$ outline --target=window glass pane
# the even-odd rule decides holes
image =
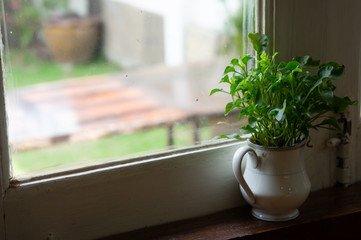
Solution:
[[[209,98],[210,90],[218,86],[225,67],[231,59],[246,53],[248,45],[247,34],[254,30],[254,1],[234,0],[150,0],[146,1],[138,0],[8,0],[2,2],[2,33],[5,46],[4,53],[7,106],[9,121],[9,135],[12,152],[13,173],[15,177],[42,174],[91,164],[95,164],[205,143],[219,134],[236,132],[240,123],[236,113],[223,117],[224,108],[230,97],[218,93]]]

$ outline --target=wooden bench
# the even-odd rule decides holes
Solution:
[[[220,96],[208,97],[209,90],[195,91],[205,87],[211,88],[202,81],[219,81],[214,76],[207,79],[208,75],[201,77],[184,76],[184,71],[188,71],[186,66],[179,68],[171,68],[164,66],[159,66],[131,72],[86,77],[36,85],[20,89],[15,93],[9,92],[7,96],[16,100],[16,104],[9,107],[10,122],[15,124],[10,126],[10,140],[11,144],[17,143],[23,149],[46,147],[56,143],[68,141],[72,142],[99,138],[99,137],[116,134],[125,134],[161,126],[169,128],[168,141],[170,147],[174,142],[172,132],[175,123],[182,122],[188,122],[192,124],[194,142],[199,142],[198,130],[199,124],[199,119],[206,118],[214,119],[222,116],[225,103]],[[192,67],[199,71],[197,66]]]

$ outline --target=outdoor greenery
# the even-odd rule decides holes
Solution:
[[[239,6],[235,9],[233,5],[229,5],[230,1],[228,0],[220,0],[224,5],[226,12],[227,19],[225,24],[225,28],[227,36],[226,46],[224,50],[226,53],[230,53],[235,52],[239,54],[243,53],[249,46],[249,42],[246,36],[248,32],[254,31],[255,19],[254,15],[255,9],[255,5],[253,0],[241,0],[238,2]]]
[[[31,1],[25,0],[10,0],[5,2],[7,36],[9,40],[4,49],[4,60],[6,83],[6,90],[11,92],[14,88],[20,88],[32,85],[75,78],[118,72],[122,70],[119,66],[108,62],[100,53],[90,62],[82,64],[59,64],[53,60],[45,42],[42,27],[45,21],[56,21],[64,17],[76,17],[69,11],[68,0],[62,0],[58,1],[50,0]],[[121,134],[88,141],[73,143],[63,143],[44,148],[24,150],[18,150],[12,153],[12,160],[15,176],[29,174],[33,175],[55,169],[57,170],[70,167],[107,161],[117,157],[122,157],[152,151],[163,150],[168,148],[167,128],[163,127],[133,133],[126,135]],[[177,126],[174,133],[176,147],[193,145],[192,137],[193,133],[191,127],[186,124]],[[201,128],[201,140],[211,139],[209,128]]]
[[[108,73],[117,72],[121,70],[117,65],[108,62],[102,55],[98,55],[93,61],[84,64],[68,65],[60,65],[52,61],[50,61],[37,57],[34,51],[22,49],[11,49],[9,55],[10,61],[5,60],[5,65],[12,70],[13,77],[16,87],[21,87],[39,83],[48,82],[67,79],[71,78],[89,76]]]
[[[39,34],[42,22],[46,20],[56,21],[58,19],[69,15],[74,16],[74,14],[69,12],[69,0],[41,0],[36,2],[27,0],[7,0],[9,1],[4,1],[5,19],[6,26],[8,30],[7,34],[11,44],[21,48],[27,48],[33,43],[39,40],[37,35]]]
[[[21,48],[28,47],[35,37],[36,33],[40,27],[41,23],[40,15],[38,11],[35,7],[30,1],[26,0],[9,0],[4,2],[4,6],[6,14],[5,17],[5,21],[8,32],[6,33],[12,45],[17,45]],[[2,28],[6,28],[3,25]]]
[[[55,145],[45,148],[34,149],[23,151],[17,151],[12,154],[14,172],[17,176],[29,174],[32,175],[51,170],[60,170],[71,167],[82,165],[93,164],[128,157],[132,155],[160,151],[168,148],[167,137],[167,128],[160,127],[137,132],[130,134],[116,135],[100,138],[95,140],[73,143],[67,143]],[[192,134],[192,129],[189,125],[183,124],[177,124],[174,130],[174,143],[177,147],[193,145]],[[211,130],[207,126],[200,129],[200,140],[211,139]]]
[[[44,148],[24,150],[19,150],[12,153],[14,172],[16,176],[20,176],[39,174],[54,170],[57,171],[68,168],[81,166],[89,164],[94,164],[112,160],[116,158],[125,158],[133,155],[161,151],[168,148],[168,130],[164,127],[161,127],[128,134],[122,134],[100,138],[95,140],[72,143],[63,143]],[[65,80],[64,79],[102,74],[114,72],[119,72],[121,69],[115,65],[107,62],[103,56],[99,56],[91,62],[84,64],[78,64],[70,66],[63,66],[51,61],[44,60],[36,56],[34,51],[22,49],[11,49],[9,56],[11,61],[5,61],[7,66],[11,66],[13,77],[16,83],[16,87],[22,87],[40,83]],[[193,145],[192,135],[192,129],[189,124],[177,124],[174,130],[174,143],[177,147]],[[211,130],[204,126],[200,131],[200,136],[201,140],[211,139]]]
[[[332,81],[340,78],[343,74],[345,67],[335,62],[323,64],[309,56],[297,57],[288,62],[277,62],[275,58],[277,53],[271,56],[265,52],[269,42],[266,35],[257,33],[250,33],[248,36],[251,41],[256,52],[256,56],[249,54],[244,55],[238,59],[231,59],[231,65],[225,68],[224,76],[219,83],[229,85],[229,90],[218,88],[212,90],[210,95],[219,92],[229,94],[233,100],[226,105],[225,110],[226,115],[235,108],[240,110],[239,117],[248,116],[248,124],[240,129],[242,133],[251,134],[250,140],[259,145],[276,147],[291,146],[301,142],[309,137],[310,129],[326,128],[340,131],[340,128],[334,114],[342,112],[348,105],[356,105],[357,101],[352,101],[347,97],[339,97],[334,94],[336,88]],[[222,135],[222,137],[241,138],[238,134]],[[249,67],[251,60],[256,60],[256,67]],[[311,73],[311,69],[315,70],[315,74]]]
[[[41,0],[42,4],[41,3],[40,11],[42,15],[43,18],[49,20],[54,21],[58,20],[56,19],[62,17],[65,15],[69,12],[69,0],[56,0],[58,1],[50,0]]]
[[[72,143],[66,143],[55,145],[45,148],[23,150],[19,150],[12,153],[14,172],[16,176],[29,174],[31,175],[52,170],[59,170],[71,167],[88,164],[98,163],[111,160],[118,157],[123,158],[127,156],[147,152],[167,149],[168,145],[167,140],[167,128],[161,127],[128,134],[122,134],[100,138],[95,140]],[[6,66],[11,68],[16,87],[21,87],[46,82],[59,81],[70,78],[89,76],[114,72],[119,72],[121,69],[117,66],[106,61],[104,57],[100,55],[96,57],[94,61],[84,64],[78,64],[70,66],[63,66],[51,61],[47,61],[38,57],[34,51],[22,49],[10,49],[10,61],[5,60]],[[188,125],[177,125],[174,131],[175,143],[176,146],[187,146],[192,145],[192,128]],[[211,131],[207,128],[202,128],[200,133],[202,140],[211,139]]]

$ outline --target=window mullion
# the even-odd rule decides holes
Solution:
[[[1,192],[3,196],[5,192],[9,185],[11,175],[10,166],[9,144],[8,141],[8,131],[4,131],[0,131],[0,144],[1,142],[0,151],[0,182]],[[1,64],[0,71],[0,83],[1,81],[0,88],[0,129],[5,129],[7,130],[7,121],[5,103],[5,92],[4,85],[5,87],[4,76],[4,70],[3,72],[4,67],[2,59],[2,51],[0,60]]]

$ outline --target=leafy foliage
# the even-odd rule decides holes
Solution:
[[[5,22],[9,31],[8,33],[9,35],[8,37],[15,42],[16,41],[20,48],[28,47],[31,43],[36,35],[38,30],[40,27],[40,17],[37,10],[31,1],[25,0],[11,0],[7,1],[4,1],[4,7],[6,12],[5,17]]]
[[[225,116],[235,108],[240,110],[239,118],[248,116],[248,124],[240,129],[243,134],[251,134],[250,140],[257,144],[276,147],[291,146],[301,142],[309,137],[309,130],[322,128],[340,130],[337,120],[331,113],[339,113],[350,105],[356,105],[358,101],[352,101],[347,97],[339,97],[334,94],[335,86],[332,81],[338,79],[344,74],[344,66],[334,62],[323,64],[309,56],[295,57],[289,62],[275,62],[276,54],[270,55],[264,52],[268,45],[268,39],[266,35],[258,33],[250,33],[248,36],[252,43],[257,55],[247,54],[231,60],[231,65],[225,68],[224,75],[220,82],[229,86],[229,90],[218,88],[212,90],[210,95],[219,92],[229,94],[233,99],[225,106]],[[257,60],[257,67],[250,67],[252,60]],[[239,135],[223,135],[233,137],[239,139]],[[314,69],[315,74],[310,73],[311,69]]]
[[[48,20],[49,21],[60,21],[58,20],[65,17],[69,17],[66,15],[71,15],[74,13],[70,13],[69,2],[69,0],[55,0],[57,1],[51,0],[41,0],[41,8],[40,8],[42,15],[43,18]]]
[[[254,31],[254,26],[255,22],[254,13],[255,12],[254,1],[245,0],[241,0],[237,1],[238,6],[234,6],[234,1],[226,0],[220,0],[223,2],[226,12],[227,19],[225,27],[227,36],[226,45],[224,49],[226,53],[234,52],[235,51],[239,53],[243,52],[248,45],[248,39],[246,39],[248,32]]]
[[[37,1],[25,0],[9,0],[4,2],[5,18],[5,22],[8,29],[8,36],[12,43],[15,47],[26,48],[30,46],[33,42],[37,40],[37,35],[40,33],[41,23],[44,19],[55,21],[62,17],[70,15],[74,18],[74,13],[70,13],[69,8],[69,0],[41,0]]]

